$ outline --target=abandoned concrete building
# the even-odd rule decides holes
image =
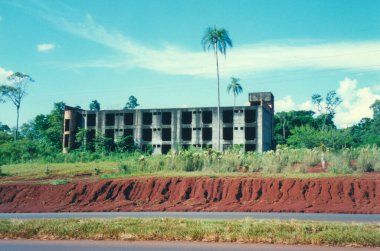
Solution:
[[[197,147],[218,149],[218,119],[216,107],[189,108],[155,109],[115,110],[90,111],[66,106],[64,116],[63,153],[76,148],[75,136],[79,128],[86,128],[88,132],[87,142],[93,141],[99,132],[106,137],[116,140],[123,136],[132,136],[138,146],[144,149],[150,144],[153,149],[153,154],[166,154],[172,149],[186,149],[191,146]],[[272,93],[268,92],[249,93],[249,106],[220,107],[220,149],[226,149],[234,145],[239,145],[246,151],[256,151],[261,152],[273,149],[274,125],[274,98]]]

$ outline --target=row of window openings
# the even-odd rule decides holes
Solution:
[[[201,128],[182,128],[182,140],[187,141],[192,141],[192,130],[201,130]],[[223,140],[233,140],[233,129],[238,131],[238,127],[231,128],[233,127],[223,127]],[[152,131],[161,131],[160,127],[156,129],[142,129],[142,137],[144,141],[152,141]],[[245,127],[245,140],[254,140],[256,136],[256,131],[254,127]],[[212,141],[212,128],[202,128],[202,140],[207,141]],[[162,128],[162,132],[161,137],[163,141],[171,141],[171,128]],[[115,133],[115,129],[105,129],[105,137],[114,139]],[[133,129],[119,129],[119,131],[124,131],[123,136],[133,136]],[[90,130],[89,133],[90,134],[89,138],[95,138],[95,130]],[[240,127],[240,131],[244,129],[243,127]]]
[[[145,141],[152,141],[152,131],[162,131],[161,136],[163,141],[171,141],[171,128],[164,128],[160,129],[142,129],[142,139]],[[212,141],[212,128],[197,128],[193,128],[193,130],[202,130],[202,140],[207,141]],[[223,127],[223,140],[233,140],[233,130],[238,130],[238,128],[228,127]],[[256,132],[255,127],[245,127],[245,140],[254,140],[256,137]],[[192,128],[182,128],[182,140],[187,141],[192,141]],[[115,135],[115,129],[105,129],[105,137],[114,139]],[[123,131],[123,136],[133,136],[133,129],[121,129],[118,131]],[[89,133],[91,134],[90,138],[95,138],[95,130],[90,130]],[[240,131],[244,129],[243,127],[240,127]]]
[[[236,128],[230,127],[224,127],[222,131],[222,136],[223,140],[233,140],[233,129],[237,130],[239,128],[235,127]],[[245,130],[245,140],[254,140],[256,137],[256,128],[254,127],[246,127]],[[202,140],[208,141],[212,140],[212,128],[202,128]],[[191,141],[192,137],[191,128],[182,128],[182,140],[187,141]],[[239,129],[243,130],[243,127]]]
[[[210,144],[197,144],[191,145],[187,144],[183,144],[182,147],[184,149],[188,149],[191,147],[189,146],[204,148],[202,149],[212,148],[212,145]],[[162,145],[153,145],[153,147],[158,148],[162,148],[161,150],[162,154],[167,154],[171,149],[171,145],[169,144],[164,144]],[[246,152],[251,151],[255,151],[256,149],[256,145],[254,144],[245,144],[245,150]],[[69,147],[69,135],[65,135],[64,143],[64,147],[67,148]],[[93,141],[95,137],[95,132],[94,130],[92,134],[90,130],[90,134],[88,138],[89,141]],[[228,144],[224,144],[222,149],[226,149],[230,147],[232,145]],[[147,148],[147,145],[143,145],[142,149]]]
[[[70,127],[70,119],[65,119],[65,131],[69,131]],[[89,120],[87,120],[87,126],[94,126],[95,124],[96,123],[91,120],[93,119]],[[158,128],[153,128],[153,131],[159,131],[162,129]],[[193,128],[193,130],[201,130],[201,128]],[[238,127],[234,127],[234,130],[238,130]],[[240,130],[243,130],[243,127],[240,127]],[[120,129],[121,132],[124,129]],[[89,114],[92,115],[96,115],[94,114]],[[88,117],[90,117],[89,115]],[[90,123],[88,122],[90,121]]]
[[[186,150],[190,148],[191,147],[195,147],[204,149],[208,149],[212,148],[212,144],[192,144],[194,145],[187,144],[183,144],[182,147],[182,149]],[[161,153],[163,154],[167,154],[172,148],[170,144],[163,144],[161,145],[153,145],[153,148],[161,148]],[[256,151],[256,144],[246,144],[245,143],[244,148],[246,152],[252,151]],[[231,147],[233,145],[229,144],[224,144],[223,147],[224,151],[225,150]],[[143,149],[147,150],[148,149],[148,145],[142,145],[142,149],[145,150]]]
[[[202,123],[207,124],[212,124],[212,111],[194,112],[187,111],[182,113],[182,124],[192,124],[192,114],[197,113],[202,115]],[[163,125],[171,125],[172,116],[172,112],[155,112],[153,113],[143,113],[143,125],[151,125],[153,120],[152,115],[162,115],[161,121]],[[240,113],[244,112],[243,110],[226,110],[222,112],[222,119],[223,123],[233,123],[233,112]],[[252,123],[256,121],[256,114],[255,110],[245,110],[245,122],[248,123]],[[105,126],[115,126],[115,115],[123,115],[121,114],[106,114],[105,119]],[[134,123],[133,113],[124,113],[124,125],[133,125]],[[87,126],[96,126],[96,114],[88,114],[87,119]]]

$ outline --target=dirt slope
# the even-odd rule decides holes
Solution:
[[[346,213],[380,213],[380,180],[378,175],[357,178],[352,177],[307,179],[281,179],[246,177],[217,178],[199,177],[183,178],[179,177],[169,178],[147,177],[72,183],[64,185],[18,184],[0,186],[0,212],[22,212],[95,211],[247,211],[270,212],[323,212]]]

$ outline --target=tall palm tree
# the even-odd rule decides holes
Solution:
[[[220,106],[220,88],[219,71],[218,54],[218,50],[221,54],[226,55],[226,51],[227,47],[233,47],[232,41],[229,36],[228,31],[223,28],[217,29],[215,25],[214,27],[208,27],[205,32],[201,40],[202,45],[204,50],[210,50],[210,48],[213,48],[216,61],[217,78],[218,102],[218,107],[217,111],[218,119],[218,150],[221,150],[220,143]]]
[[[234,96],[234,108],[236,105],[236,96],[242,93],[243,91],[243,89],[240,83],[239,84],[240,79],[239,78],[231,77],[231,81],[229,85],[227,87],[227,91],[229,94],[232,90],[232,92]]]

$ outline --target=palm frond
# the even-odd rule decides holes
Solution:
[[[243,92],[243,88],[239,82],[240,82],[240,80],[239,78],[231,77],[231,81],[229,85],[227,87],[227,92],[230,93],[232,91],[233,94],[237,96],[238,95],[242,93]]]
[[[228,35],[228,31],[222,28],[220,29],[215,28],[217,27],[208,27],[205,31],[204,35],[201,40],[201,43],[205,51],[210,49],[210,48],[215,46],[220,53],[224,55],[226,55],[226,51],[227,47],[231,47],[233,46],[232,41]]]

